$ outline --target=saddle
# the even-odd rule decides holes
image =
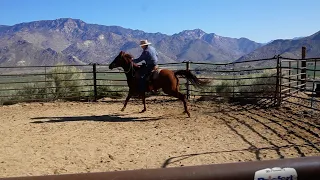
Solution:
[[[162,69],[161,69],[157,66],[155,66],[153,70],[148,74],[146,78],[147,82],[150,81],[154,80],[158,78],[160,73]],[[136,76],[139,77],[140,77],[139,72],[136,72]]]
[[[161,71],[161,68],[160,70],[158,66],[155,66],[153,70],[152,70],[150,74],[147,78],[149,80],[151,77],[151,80],[154,80],[158,78]]]

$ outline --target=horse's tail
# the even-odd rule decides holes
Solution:
[[[185,78],[191,82],[194,86],[202,88],[201,87],[208,84],[210,82],[208,81],[201,80],[193,74],[188,70],[179,70],[174,73],[176,77],[177,76],[180,76],[184,78]]]

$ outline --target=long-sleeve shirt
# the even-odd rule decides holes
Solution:
[[[139,58],[133,60],[134,63],[138,63],[144,60],[145,61],[147,66],[152,65],[154,66],[157,65],[158,61],[158,54],[154,47],[153,47],[149,45],[142,53]]]

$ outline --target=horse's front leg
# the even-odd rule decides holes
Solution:
[[[124,105],[122,109],[120,110],[123,111],[124,111],[126,107],[128,102],[132,96],[132,94],[129,90],[129,92],[124,103]]]
[[[146,100],[145,92],[141,94],[142,98],[142,103],[143,101],[144,109],[139,113],[142,113],[146,111],[146,102],[145,98]]]

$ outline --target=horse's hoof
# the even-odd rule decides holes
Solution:
[[[141,111],[139,112],[142,113],[143,113],[147,110],[145,109]]]
[[[123,112],[125,109],[126,108],[122,108],[121,111]]]
[[[184,111],[183,114],[187,114],[189,118],[191,117],[190,113],[188,111]]]

